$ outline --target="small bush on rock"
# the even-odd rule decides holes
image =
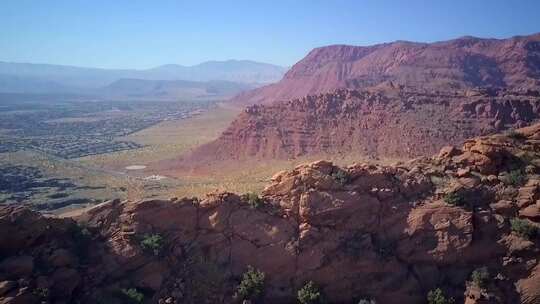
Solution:
[[[244,274],[235,294],[234,297],[239,300],[257,300],[263,295],[264,291],[265,278],[265,274],[259,270],[249,265],[247,270]]]
[[[339,184],[343,185],[347,184],[349,180],[349,176],[346,171],[340,170],[336,170],[338,171],[334,171],[331,175]]]
[[[444,195],[443,200],[448,204],[458,206],[463,206],[466,202],[465,198],[464,198],[463,194],[457,191],[453,191]]]
[[[515,186],[519,186],[523,185],[526,181],[526,175],[520,169],[516,169],[511,171],[505,176],[503,180],[505,184]]]
[[[310,281],[307,283],[298,291],[297,296],[298,300],[300,304],[320,304],[324,303],[324,301],[321,293],[319,289],[315,284],[314,282]]]
[[[254,209],[257,209],[261,207],[263,203],[263,200],[257,194],[253,193],[247,193],[245,196],[247,200],[249,205]]]
[[[49,296],[49,289],[44,287],[39,287],[35,289],[34,289],[32,293],[40,299],[43,300],[47,299]]]
[[[514,218],[510,220],[511,228],[512,231],[523,238],[530,239],[534,238],[537,234],[538,230],[538,228],[531,224],[527,221],[522,219],[516,218]]]
[[[151,252],[155,255],[159,255],[163,246],[163,239],[161,235],[157,234],[145,234],[142,239],[140,243],[142,248],[146,251]]]
[[[129,303],[142,303],[144,299],[144,295],[135,288],[130,288],[128,289],[122,289],[121,291],[122,293]]]
[[[446,297],[443,292],[440,288],[438,288],[428,292],[427,299],[429,304],[451,304],[455,303],[455,302],[453,298],[446,298]]]
[[[477,286],[481,288],[485,288],[488,283],[490,278],[489,276],[489,272],[487,268],[488,267],[483,267],[476,269],[472,272],[471,277],[472,282]]]

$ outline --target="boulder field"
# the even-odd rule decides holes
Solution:
[[[299,166],[291,171],[277,173],[259,196],[228,193],[213,193],[202,199],[188,198],[164,200],[112,201],[97,205],[76,218],[51,218],[20,206],[0,206],[0,303],[124,303],[125,299],[141,303],[243,303],[233,295],[249,265],[264,273],[264,291],[261,298],[250,303],[296,303],[297,291],[312,280],[328,303],[359,303],[362,299],[379,303],[427,303],[427,295],[438,288],[448,298],[453,297],[457,303],[540,303],[540,239],[537,232],[540,222],[540,124],[509,133],[467,140],[461,148],[446,146],[436,155],[393,165],[355,164],[342,169],[325,160]]]

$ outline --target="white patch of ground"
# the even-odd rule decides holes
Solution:
[[[158,181],[166,178],[165,176],[157,175],[150,175],[152,176],[148,176],[143,179],[145,180]]]
[[[144,165],[131,165],[124,168],[127,170],[141,170],[146,168],[146,166]]]

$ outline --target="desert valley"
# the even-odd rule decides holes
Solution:
[[[290,67],[248,60],[213,60],[193,65],[168,64],[146,69],[88,68],[66,65],[0,62],[0,304],[67,303],[133,304],[232,303],[369,304],[540,303],[540,33],[499,38],[462,37],[436,42],[391,41],[360,46],[345,44],[319,45]]]

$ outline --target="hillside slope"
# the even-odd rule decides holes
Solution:
[[[251,104],[268,103],[332,91],[339,88],[363,89],[387,82],[391,82],[397,85],[421,87],[433,89],[462,89],[483,86],[522,88],[540,88],[540,34],[526,36],[519,36],[506,39],[484,39],[472,37],[464,37],[453,40],[433,43],[420,43],[401,41],[370,46],[333,45],[314,49],[288,71],[280,82],[240,94],[231,101],[240,104]]]
[[[540,124],[506,136],[500,135],[467,140],[462,149],[446,147],[436,156],[394,166],[357,164],[342,169],[324,161],[299,166],[291,171],[278,173],[259,198],[228,193],[213,193],[202,199],[149,200],[134,202],[111,201],[98,205],[77,218],[78,224],[70,219],[47,218],[19,206],[0,206],[0,303],[69,302],[74,299],[81,303],[119,303],[140,298],[139,303],[239,303],[242,299],[232,297],[249,264],[265,273],[261,303],[295,303],[296,292],[309,281],[313,281],[329,303],[357,303],[361,299],[388,304],[426,303],[427,292],[440,288],[444,295],[455,298],[458,303],[513,303],[532,304],[540,302],[540,239],[538,233],[540,217]],[[254,295],[249,287],[246,298]]]

